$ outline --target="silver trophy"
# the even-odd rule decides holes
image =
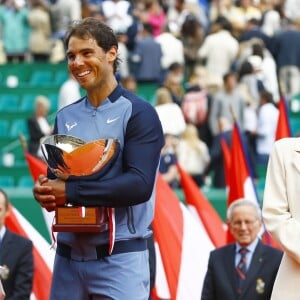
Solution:
[[[101,139],[88,142],[76,137],[68,135],[61,135],[57,134],[46,137],[41,141],[41,146],[42,152],[51,172],[61,179],[66,180],[72,177],[74,178],[79,177],[88,180],[102,177],[109,169],[119,154],[120,145],[118,140],[113,138]],[[107,230],[108,226],[108,213],[107,208],[63,206],[56,208],[55,221],[52,229],[55,231],[90,232],[97,232]]]

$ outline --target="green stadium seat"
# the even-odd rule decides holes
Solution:
[[[20,133],[21,133],[26,137],[28,137],[28,132],[27,121],[24,119],[16,119],[12,121],[9,134],[11,138],[18,138]]]
[[[9,125],[10,125],[8,120],[0,120],[0,137],[7,137],[9,132]]]
[[[19,96],[15,94],[1,94],[0,97],[0,111],[9,112],[18,110],[19,102]]]
[[[31,77],[29,80],[29,86],[36,86],[38,87],[43,86],[47,86],[53,84],[53,72],[49,70],[37,70],[33,72]]]
[[[299,136],[300,134],[300,116],[297,117],[293,116],[294,117],[290,117],[290,124],[292,135],[293,136]]]
[[[148,102],[152,104],[155,102],[155,96],[156,92],[159,87],[157,84],[153,83],[138,83],[137,88],[137,94]]]
[[[56,93],[52,93],[52,94],[47,95],[48,99],[49,99],[51,104],[50,107],[50,112],[56,112],[58,109],[58,95]]]
[[[0,178],[0,188],[14,187],[14,178],[13,176],[5,175],[1,175]]]
[[[298,95],[294,95],[289,101],[289,111],[290,117],[300,117],[300,94],[296,94]]]
[[[57,85],[61,85],[68,79],[69,75],[68,71],[67,70],[63,71],[65,70],[60,70],[56,72],[54,76],[54,83]]]
[[[34,112],[34,103],[36,95],[34,94],[25,94],[21,97],[20,101],[19,110],[23,112]]]
[[[17,186],[18,187],[24,187],[22,188],[27,187],[33,187],[34,183],[34,182],[31,176],[23,175],[25,176],[21,176],[18,181]]]

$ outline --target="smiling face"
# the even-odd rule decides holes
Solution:
[[[232,215],[230,220],[230,228],[231,232],[235,239],[241,246],[245,247],[252,243],[257,237],[261,227],[261,221],[257,214],[257,210],[253,206],[247,205],[239,205],[241,206],[236,206],[232,212]]]
[[[117,56],[117,48],[113,46],[111,49],[106,52],[100,47],[98,45],[95,39],[91,38],[87,38],[83,39],[75,36],[71,36],[68,44],[67,55],[68,67],[70,72],[83,88],[88,92],[98,88],[103,89],[107,84],[108,86],[110,82],[114,77],[113,68],[113,64]]]

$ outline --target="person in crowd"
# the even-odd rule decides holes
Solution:
[[[161,34],[166,23],[166,15],[164,10],[161,4],[161,1],[157,0],[144,0],[145,8],[140,16],[140,21],[145,24],[145,23],[149,24],[152,28],[152,33],[154,37],[154,38]]]
[[[67,299],[71,296],[75,300],[109,298],[118,299],[148,299],[150,282],[149,261],[147,242],[152,233],[149,227],[152,221],[154,212],[154,190],[161,150],[164,144],[162,128],[157,114],[151,105],[131,92],[124,89],[118,82],[115,75],[118,65],[118,41],[112,29],[98,19],[89,17],[73,23],[65,37],[65,43],[68,69],[87,94],[78,101],[63,108],[57,113],[54,133],[71,135],[89,141],[111,137],[119,142],[119,153],[106,171],[87,176],[76,176],[71,180],[64,180],[56,177],[49,169],[48,176],[40,176],[33,189],[34,196],[41,206],[50,211],[65,205],[98,207],[108,225],[98,232],[58,232],[56,254],[52,280],[50,299]],[[71,122],[72,126],[66,126],[66,122]]]
[[[0,277],[5,295],[5,299],[9,300],[18,299],[25,299],[29,300],[31,296],[33,281],[34,270],[33,251],[33,246],[32,241],[9,230],[5,225],[5,218],[9,215],[10,205],[9,199],[7,194],[4,190],[0,189],[0,269]],[[1,287],[0,289],[0,296],[1,294]]]
[[[209,154],[210,154],[210,162],[207,167],[205,173],[206,177],[211,175],[212,179],[211,181],[214,188],[226,188],[226,185],[223,154],[221,144],[221,140],[224,139],[227,144],[231,147],[232,135],[233,123],[228,119],[224,117],[220,117],[218,124],[219,132],[213,139]]]
[[[270,49],[271,45],[271,38],[266,34],[262,31],[261,24],[261,20],[254,18],[252,18],[248,20],[247,19],[244,31],[240,34],[239,38],[239,42],[242,43],[246,41],[248,41],[254,38],[259,39],[266,47]]]
[[[228,119],[232,124],[235,117],[237,123],[241,126],[243,126],[244,115],[245,101],[241,93],[237,87],[237,75],[233,72],[228,72],[223,77],[224,87],[219,91],[213,95],[212,99],[210,112],[208,118],[209,126],[213,136],[219,135],[219,121],[220,117],[224,117]]]
[[[211,33],[205,37],[203,43],[197,53],[199,60],[204,61],[203,65],[205,66],[210,74],[214,76],[217,76],[221,79],[226,74],[232,70],[232,66],[237,56],[239,48],[239,44],[237,39],[231,34],[232,28],[231,23],[224,17],[218,17],[212,26]],[[222,41],[222,47],[220,47],[220,41]]]
[[[160,44],[156,42],[153,36],[153,30],[151,25],[146,23],[142,25],[142,27],[136,39],[134,49],[131,54],[131,58],[133,70],[132,72],[135,76],[138,82],[159,83],[161,76],[161,66],[162,50]]]
[[[164,80],[162,87],[167,88],[171,96],[172,100],[172,102],[177,104],[180,108],[181,107],[183,96],[184,98],[184,93],[185,93],[183,85],[183,78],[182,74],[170,71],[169,71]]]
[[[298,94],[300,91],[300,65],[299,58],[298,54],[300,50],[300,37],[299,24],[292,20],[288,20],[288,25],[279,32],[273,37],[272,48],[272,53],[276,63],[281,90],[281,91],[286,97],[288,99],[294,95]]]
[[[200,136],[202,141],[205,142],[208,147],[210,147],[212,139],[210,129],[208,123],[208,116],[210,111],[211,97],[211,92],[207,89],[206,82],[202,81],[202,75],[199,76],[196,72],[190,79],[185,85],[185,91],[181,105],[181,108],[183,112],[186,122],[195,125],[198,131],[198,135]],[[202,71],[198,71],[200,75]]]
[[[244,32],[246,29],[246,25],[248,20],[252,19],[261,20],[262,16],[262,13],[253,0],[241,0],[238,5],[234,5],[232,11],[231,9],[230,14],[228,17],[233,27],[233,32],[236,37],[239,38],[240,34]]]
[[[286,13],[282,13],[283,9],[283,8],[287,2],[275,2],[267,0],[263,0],[260,4],[260,9],[262,13],[261,28],[263,32],[267,35],[272,38],[275,35],[281,30],[282,20],[284,20],[283,14],[284,15],[286,15]]]
[[[264,192],[262,213],[264,222],[272,238],[280,245],[284,252],[283,258],[277,274],[271,298],[269,299],[276,300],[286,299],[295,300],[299,299],[298,287],[300,283],[300,265],[299,240],[298,238],[300,230],[299,224],[300,220],[299,212],[300,210],[298,196],[299,198],[300,188],[298,181],[299,177],[299,152],[300,142],[299,137],[279,139],[274,144],[271,152],[267,169]]]
[[[258,204],[245,198],[235,200],[228,208],[227,213],[227,218],[229,225],[229,229],[235,241],[225,246],[215,249],[210,253],[207,271],[204,282],[202,293],[201,300],[232,300],[236,299],[251,300],[270,300],[274,283],[282,257],[282,251],[264,244],[259,237],[262,225],[261,212]]]
[[[51,134],[53,129],[49,122],[47,117],[49,112],[50,106],[50,102],[48,98],[42,95],[38,95],[35,99],[35,108],[34,115],[27,119],[27,123],[29,135],[28,150],[31,154],[42,159],[43,157],[40,146],[41,142],[41,138],[42,138]]]
[[[259,105],[260,99],[260,92],[261,92],[266,89],[265,88],[261,79],[258,77],[254,68],[254,64],[257,63],[261,62],[260,58],[256,56],[257,60],[252,59],[252,61],[246,60],[241,64],[238,70],[238,88],[243,94],[244,97],[246,102],[250,102],[246,100],[248,98],[243,92],[243,90],[241,91],[241,87],[245,87],[250,96],[255,107],[256,110]]]
[[[126,77],[128,77],[130,73],[130,65],[129,60],[130,56],[130,52],[129,52],[126,44],[127,44],[128,37],[126,33],[127,32],[116,32],[117,37],[118,41],[118,45],[119,59],[120,63],[118,69],[118,73],[121,78]]]
[[[174,136],[180,136],[186,128],[186,124],[182,110],[177,104],[173,102],[172,96],[169,90],[165,87],[161,87],[157,89],[155,96],[156,97],[155,102],[155,108],[157,112],[161,122],[164,134],[168,134]]]
[[[277,108],[273,100],[273,97],[271,93],[267,91],[263,91],[260,95],[260,106],[258,110],[257,124],[256,135],[256,146],[257,158],[256,160],[257,164],[265,165],[266,166],[268,162],[269,155],[274,144],[277,125],[279,113]]]
[[[42,0],[30,0],[30,5],[31,3],[30,9],[28,13],[28,22],[31,29],[29,39],[29,47],[30,53],[34,62],[48,62],[50,57],[50,53],[52,46],[52,37],[51,18],[50,11]]]
[[[162,178],[168,183],[171,188],[175,189],[180,187],[180,176],[179,171],[177,165],[178,158],[176,152],[177,137],[171,134],[167,133],[164,134],[165,138],[165,145],[162,150],[161,155],[159,170],[162,175]]]
[[[178,158],[178,162],[183,169],[189,174],[190,174],[196,183],[201,187],[204,183],[204,174],[207,167],[210,161],[209,149],[205,143],[199,138],[198,131],[196,126],[192,124],[187,124],[185,131],[180,136],[178,144],[176,148],[176,153]]]
[[[129,75],[125,77],[122,77],[121,79],[121,83],[124,88],[134,93],[138,93],[137,88],[138,88],[136,79],[133,75]]]
[[[200,62],[199,58],[197,56],[199,49],[203,42],[205,36],[205,32],[203,27],[197,18],[192,14],[188,14],[185,18],[180,30],[180,38],[183,44],[184,57],[184,61],[185,79],[189,80],[193,73],[195,68],[196,64]]]
[[[8,62],[22,62],[26,61],[26,57],[28,53],[29,45],[29,37],[30,27],[28,23],[28,9],[25,0],[7,0],[0,8],[0,14],[1,36],[6,57]]]
[[[252,46],[253,56],[251,57],[259,57],[261,60],[261,64],[259,64],[257,72],[258,77],[262,82],[266,90],[267,90],[272,93],[274,100],[275,103],[278,103],[280,99],[279,90],[278,79],[276,69],[276,64],[274,59],[272,55],[271,54],[262,43],[254,43]],[[250,56],[248,59],[251,62]]]
[[[173,66],[177,66],[183,70],[184,60],[184,56],[183,45],[182,41],[174,36],[170,31],[168,25],[163,26],[163,32],[154,39],[161,45],[162,52],[161,65],[162,71],[161,78],[161,82],[163,83],[167,74]]]
[[[101,2],[101,9],[104,19],[103,21],[115,31],[113,32],[119,32],[126,33],[127,30],[131,25],[133,21],[131,10],[132,9],[130,1],[122,0],[106,0]]]
[[[82,18],[82,5],[80,0],[55,0],[50,7],[52,19],[52,24],[53,38],[61,41],[63,39],[66,32],[71,22]]]

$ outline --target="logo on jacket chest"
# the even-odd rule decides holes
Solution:
[[[75,122],[66,122],[65,125],[67,129],[68,132],[73,128],[76,126],[77,126],[77,122],[73,121]]]

